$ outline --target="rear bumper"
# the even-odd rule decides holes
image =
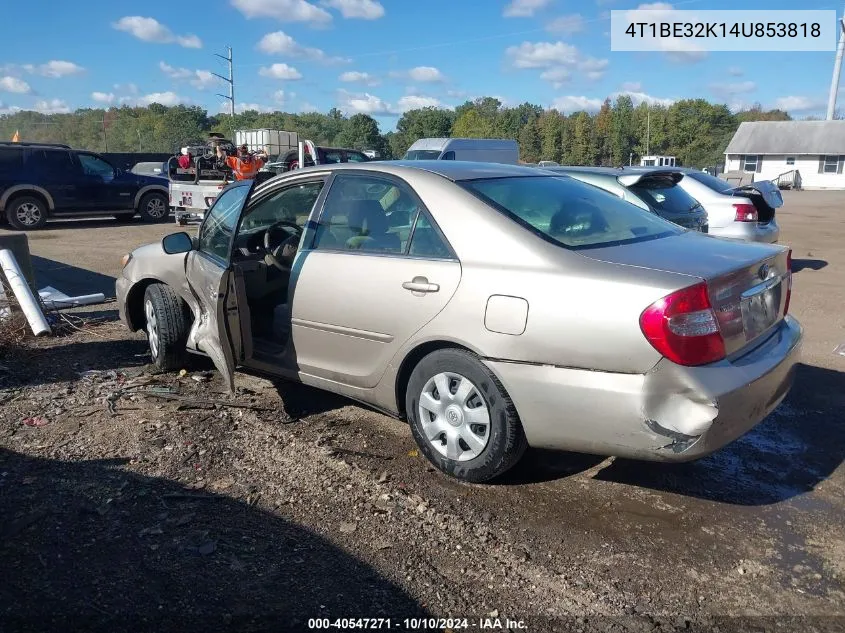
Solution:
[[[754,222],[733,222],[724,227],[709,227],[709,233],[717,237],[747,241],[767,243],[776,243],[779,239],[780,228],[775,219],[765,225]]]
[[[803,333],[797,321],[788,316],[767,340],[741,357],[702,367],[682,367],[663,359],[648,375],[617,374],[559,367],[492,361],[485,361],[508,391],[520,416],[529,444],[535,447],[610,455],[655,461],[689,461],[710,454],[741,436],[760,422],[779,404],[789,391],[800,352]]]

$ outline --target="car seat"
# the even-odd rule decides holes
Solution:
[[[578,240],[608,230],[608,225],[601,212],[594,204],[584,200],[575,200],[575,204],[567,203],[551,218],[549,225],[549,232],[553,237],[558,236]]]
[[[357,200],[350,203],[351,207],[347,216],[347,223],[353,234],[346,242],[348,249],[372,249],[394,251],[401,251],[401,243],[400,238],[397,234],[388,232],[390,228],[388,219],[380,203],[375,200]]]

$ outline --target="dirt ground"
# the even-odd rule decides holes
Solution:
[[[75,313],[62,336],[41,340],[16,356],[4,358],[0,376],[0,630],[186,631],[314,631],[313,618],[330,618],[333,624],[391,630],[502,629],[533,631],[823,631],[845,630],[845,415],[845,357],[832,352],[845,341],[845,192],[785,192],[786,206],[778,213],[783,242],[792,245],[795,270],[792,311],[805,327],[805,351],[795,387],[782,406],[752,432],[710,457],[691,464],[665,465],[573,454],[529,453],[518,468],[496,485],[464,485],[435,472],[417,451],[406,425],[345,401],[301,386],[238,373],[236,396],[227,395],[217,375],[199,361],[183,376],[151,372],[143,336],[128,334],[117,321],[113,302]],[[61,221],[29,237],[40,286],[52,285],[69,294],[103,291],[110,298],[122,253],[180,228],[175,226]],[[413,617],[451,618],[455,621],[412,621]],[[370,619],[335,623],[335,618]]]

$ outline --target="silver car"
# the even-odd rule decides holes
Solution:
[[[685,461],[706,455],[745,433],[776,407],[789,390],[802,337],[801,327],[788,313],[791,288],[790,251],[787,247],[718,240],[681,228],[596,187],[529,167],[449,161],[402,161],[317,166],[289,172],[258,185],[248,181],[231,185],[220,194],[195,236],[179,232],[127,254],[116,286],[121,317],[130,330],[146,330],[153,362],[164,370],[180,368],[185,351],[210,355],[231,389],[236,367],[244,366],[341,394],[406,420],[423,454],[445,473],[468,481],[487,481],[514,466],[528,445],[652,460]]]
[[[702,204],[709,216],[709,233],[719,237],[769,243],[776,243],[779,239],[780,229],[776,221],[776,209],[783,205],[783,198],[777,186],[770,181],[759,181],[740,187],[736,187],[721,179],[704,172],[688,168],[678,168],[685,175],[678,185]]]

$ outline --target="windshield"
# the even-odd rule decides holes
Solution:
[[[404,155],[404,160],[437,160],[441,153],[440,150],[410,150]]]
[[[641,181],[627,188],[638,196],[656,211],[669,214],[676,214],[687,213],[701,204],[680,187],[671,182],[662,179],[657,181]]]
[[[726,193],[734,188],[732,185],[726,181],[717,177],[711,175],[705,172],[693,172],[685,174],[685,177],[689,177],[703,184],[711,190],[721,193]]]
[[[568,177],[542,176],[538,177],[514,177],[466,181],[458,184],[517,222],[548,240],[573,249],[584,249],[650,240],[680,234],[683,229],[606,191]]]

